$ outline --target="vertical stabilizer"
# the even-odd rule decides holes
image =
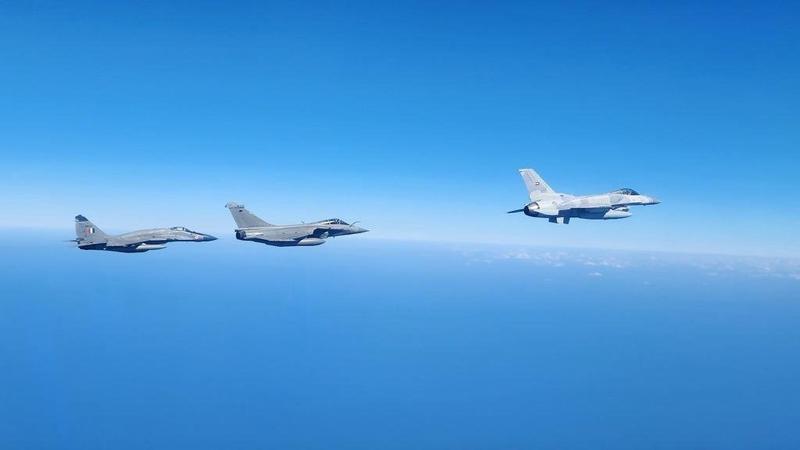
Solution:
[[[554,193],[553,189],[539,176],[539,174],[532,169],[520,169],[519,172],[522,177],[531,198],[533,199],[535,194]]]
[[[76,240],[79,245],[89,244],[104,243],[108,241],[108,236],[94,224],[85,217],[81,215],[77,215],[75,218],[75,222]]]
[[[269,227],[273,225],[261,219],[250,212],[245,208],[243,204],[239,204],[234,202],[229,202],[226,206],[230,211],[236,223],[238,228]]]

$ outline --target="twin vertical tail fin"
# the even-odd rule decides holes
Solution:
[[[80,247],[80,245],[84,245],[100,243],[106,243],[109,237],[101,230],[84,216],[79,214],[75,218],[76,241]]]
[[[232,216],[236,223],[238,228],[269,227],[273,225],[261,219],[250,212],[241,204],[231,202],[225,205],[230,211]]]
[[[531,198],[533,200],[536,194],[553,193],[553,189],[539,176],[539,174],[532,169],[520,169],[519,172],[522,177]]]

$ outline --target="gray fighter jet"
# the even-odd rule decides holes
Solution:
[[[577,196],[555,192],[533,169],[520,169],[519,171],[529,192],[530,202],[522,208],[507,212],[516,213],[522,212],[527,216],[547,218],[551,223],[561,223],[568,224],[571,218],[575,218],[602,220],[627,218],[632,215],[628,207],[635,205],[652,205],[661,203],[654,198],[640,194],[631,188],[623,188],[608,193],[593,195]]]
[[[77,243],[78,248],[85,250],[103,250],[127,253],[138,253],[166,248],[166,243],[182,241],[187,242],[206,242],[218,239],[213,236],[192,231],[183,227],[178,227],[140,230],[118,235],[107,235],[84,216],[78,215],[75,219],[76,240],[71,241]]]
[[[245,209],[244,205],[231,202],[225,205],[230,211],[237,225],[235,235],[238,240],[252,241],[274,246],[314,246],[324,244],[326,238],[347,235],[362,233],[369,231],[354,224],[349,224],[339,219],[330,219],[317,222],[286,225],[274,225],[266,222]]]

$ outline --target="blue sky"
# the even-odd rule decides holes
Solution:
[[[271,222],[288,222],[336,216],[361,221],[374,231],[363,238],[380,238],[544,244],[573,246],[800,256],[795,230],[800,226],[800,185],[797,181],[797,149],[800,142],[800,30],[796,27],[797,7],[789,3],[618,4],[571,2],[464,5],[418,3],[378,4],[374,2],[281,4],[243,3],[40,3],[0,6],[0,166],[0,227],[71,228],[72,215],[83,212],[108,231],[179,224],[215,233],[231,232],[232,224],[223,203],[237,199]],[[503,212],[521,206],[527,197],[515,169],[529,166],[538,169],[555,189],[587,194],[629,186],[664,200],[660,206],[637,209],[630,220],[597,223],[584,221],[561,227]]]

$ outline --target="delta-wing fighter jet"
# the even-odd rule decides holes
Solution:
[[[507,212],[516,213],[522,212],[527,216],[546,218],[552,223],[561,223],[568,224],[571,218],[602,220],[627,218],[632,215],[628,207],[636,205],[652,205],[661,203],[652,197],[642,195],[630,188],[624,188],[602,194],[578,196],[555,192],[533,169],[520,169],[519,172],[527,188],[531,202],[522,208]]]
[[[349,224],[339,219],[330,219],[316,222],[286,225],[274,225],[266,222],[245,209],[244,205],[231,202],[225,205],[230,211],[237,225],[235,232],[236,239],[257,242],[269,245],[285,247],[292,246],[315,246],[325,243],[326,238],[367,232],[367,229],[359,227],[354,224]]]
[[[108,235],[82,215],[77,215],[75,219],[76,238],[73,242],[77,243],[78,248],[85,250],[103,250],[127,253],[138,253],[166,248],[166,244],[170,242],[206,242],[218,239],[213,236],[192,231],[184,227],[163,228],[139,230],[118,235]]]

